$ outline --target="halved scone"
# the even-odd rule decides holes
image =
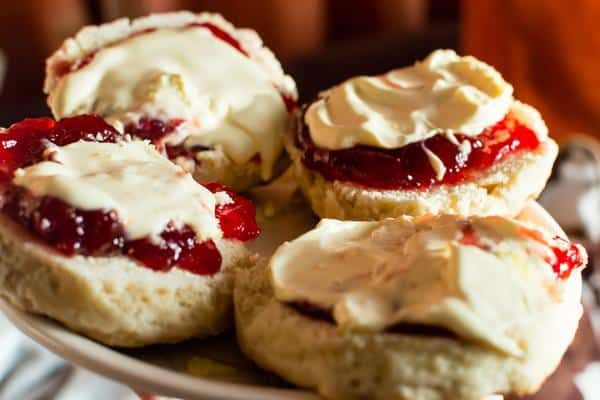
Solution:
[[[587,260],[583,248],[524,223],[502,217],[438,217],[404,217],[373,222],[323,220],[315,229],[280,247],[269,263],[237,274],[234,295],[237,332],[242,350],[259,365],[298,385],[314,389],[327,399],[476,400],[490,394],[526,394],[535,392],[556,367],[574,336],[582,313],[581,296],[581,271]]]
[[[322,93],[321,97],[304,108],[298,115],[295,126],[286,137],[286,148],[293,161],[298,181],[315,212],[321,217],[360,220],[375,220],[387,217],[444,213],[466,215],[517,215],[529,200],[537,197],[545,185],[557,154],[557,145],[548,135],[547,129],[539,113],[531,107],[513,99],[511,86],[491,67],[471,57],[460,57],[451,50],[439,50],[411,67],[394,70],[379,76],[353,78]]]
[[[48,103],[55,117],[61,118],[90,113],[98,114],[120,130],[151,141],[167,156],[191,172],[201,182],[219,182],[241,191],[277,175],[281,168],[282,138],[289,125],[297,94],[294,81],[284,73],[278,61],[253,30],[237,29],[219,15],[207,13],[174,12],[133,19],[122,19],[98,26],[86,27],[69,39],[47,60],[45,90],[48,95]]]
[[[242,243],[259,235],[252,203],[219,184],[200,185],[186,172],[159,154],[150,143],[125,137],[97,116],[80,116],[56,121],[47,118],[31,119],[18,123],[0,133],[0,295],[23,310],[46,315],[103,343],[118,346],[139,346],[218,334],[229,325],[231,318],[233,271],[253,264],[253,258]]]

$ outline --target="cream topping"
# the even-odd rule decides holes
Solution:
[[[282,151],[281,136],[287,126],[289,117],[284,103],[267,70],[226,42],[215,37],[207,28],[162,29],[134,36],[100,49],[84,67],[63,77],[49,95],[48,103],[57,119],[84,113],[95,113],[103,116],[111,123],[121,129],[130,122],[136,122],[142,117],[162,119],[182,119],[186,121],[169,140],[189,146],[200,145],[210,147],[220,147],[235,162],[241,164],[248,162],[256,154],[261,155],[263,179],[271,177],[273,164]]]
[[[350,79],[324,93],[323,97],[311,105],[305,114],[305,121],[309,127],[312,139],[318,146],[333,150],[353,147],[357,145],[366,145],[389,149],[424,140],[441,132],[446,134],[459,133],[471,136],[479,135],[484,129],[503,119],[513,102],[513,89],[494,68],[470,56],[461,57],[451,50],[438,50],[429,55],[426,59],[410,67],[393,70],[380,76],[361,76]]]
[[[581,284],[580,271],[575,269],[567,280],[558,279],[547,261],[555,257],[549,245],[551,237],[540,231],[536,231],[516,221],[500,217],[475,218],[460,220],[450,216],[413,219],[406,217],[375,222],[359,222],[324,220],[313,230],[281,246],[270,261],[271,278],[276,299],[286,302],[307,302],[331,312],[339,328],[355,331],[381,331],[392,326],[404,323],[428,325],[448,329],[464,339],[482,343],[508,354],[521,357],[526,351],[531,339],[531,329],[564,304],[572,304],[578,313]]]
[[[162,156],[147,142],[137,141],[114,143],[102,143],[79,141],[63,147],[49,147],[45,153],[47,160],[16,171],[13,184],[26,188],[36,196],[53,196],[83,210],[115,209],[124,227],[127,238],[136,239],[148,236],[156,239],[171,220],[178,227],[187,224],[194,230],[200,240],[219,237],[221,232],[214,214],[216,198],[210,191],[194,181],[192,177]]]

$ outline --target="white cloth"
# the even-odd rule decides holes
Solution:
[[[80,368],[71,366],[63,360],[25,336],[12,325],[4,316],[0,314],[0,375],[0,400],[27,400],[34,397],[43,386],[41,379],[54,371],[62,372],[64,381],[56,384],[57,388],[49,398],[56,400],[132,400],[137,398],[130,389],[122,385],[99,376]],[[10,379],[2,380],[10,374]],[[17,361],[17,368],[13,368]]]

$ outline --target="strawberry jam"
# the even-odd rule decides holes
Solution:
[[[47,118],[29,119],[12,126],[0,136],[0,159],[3,193],[2,212],[24,226],[62,254],[69,256],[77,254],[99,256],[125,254],[152,270],[163,271],[176,267],[201,275],[213,274],[220,270],[222,256],[212,240],[199,242],[194,231],[188,226],[179,227],[169,224],[161,234],[158,241],[147,238],[132,240],[126,238],[122,224],[115,210],[82,210],[72,206],[57,198],[46,196],[39,198],[22,188],[9,184],[15,170],[44,160],[44,150],[51,145],[62,146],[80,140],[103,142],[115,142],[121,138],[119,133],[97,116],[83,116],[55,121]],[[213,184],[207,187],[214,192],[226,191],[232,202],[216,206],[215,215],[223,230],[223,236],[228,239],[244,241],[256,238],[260,232],[255,220],[255,209],[251,202],[220,185]]]
[[[558,242],[561,242],[561,246],[555,246],[551,248],[554,254],[554,260],[549,261],[555,274],[561,279],[567,279],[575,268],[583,266],[584,262],[584,257],[581,253],[580,248],[574,244],[568,242],[561,238],[557,237],[554,239]]]
[[[16,169],[30,165],[41,160],[45,149],[50,145],[63,146],[80,140],[104,142],[115,142],[123,136],[100,117],[89,115],[84,115],[70,118],[65,118],[56,122],[49,118],[26,119],[13,125],[0,135],[0,184],[9,181]]]
[[[182,29],[200,28],[204,28],[209,30],[213,36],[227,43],[244,55],[248,57],[249,55],[242,47],[239,41],[225,31],[213,24],[208,22],[200,23],[190,23]],[[66,61],[56,66],[55,72],[59,77],[78,70],[88,65],[94,58],[97,52],[97,50],[88,54],[81,58],[71,62]],[[130,38],[142,35],[156,31],[156,28],[149,28],[144,30],[137,32],[126,38],[117,41],[110,45],[114,45],[120,43]]]
[[[564,280],[568,278],[574,269],[584,266],[585,261],[585,257],[578,246],[558,236],[553,238],[553,243],[550,243],[537,231],[523,227],[519,231],[519,233],[530,240],[536,241],[548,247],[553,254],[553,257],[546,257],[544,254],[544,259],[550,266],[558,278]],[[470,223],[466,223],[461,229],[461,235],[458,240],[461,245],[478,247],[485,251],[490,251],[491,249],[489,244],[483,242],[477,234]]]
[[[223,231],[223,237],[227,239],[236,239],[242,241],[250,240],[255,238],[261,233],[255,219],[255,207],[251,201],[239,195],[233,191],[218,183],[210,183],[203,186],[214,193],[221,192],[225,192],[232,200],[232,202],[216,206],[215,214],[220,223],[221,230]]]
[[[141,117],[137,124],[128,124],[125,128],[126,132],[140,138],[149,140],[156,145],[160,144],[164,137],[173,132],[185,121],[181,119],[172,119],[165,121],[157,119],[153,119],[146,117]]]
[[[375,147],[360,145],[349,149],[331,150],[317,147],[310,136],[309,129],[301,116],[298,125],[296,145],[302,153],[301,160],[306,167],[321,174],[326,180],[347,182],[369,188],[386,190],[407,189],[425,190],[433,186],[445,184],[450,185],[459,184],[473,179],[479,174],[514,152],[532,150],[538,147],[540,143],[536,133],[509,115],[493,126],[484,129],[480,135],[474,137],[458,134],[454,135],[460,143],[469,142],[470,152],[464,152],[443,134],[438,134],[420,142],[412,143],[397,149],[383,149]],[[438,156],[446,168],[445,176],[439,181],[424,149],[426,148]]]
[[[187,28],[203,27],[209,30],[214,36],[230,45],[247,57],[249,57],[249,55],[242,47],[239,41],[235,39],[232,35],[213,24],[205,22],[201,23],[196,22],[188,25],[187,24]]]

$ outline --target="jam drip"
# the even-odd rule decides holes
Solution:
[[[533,131],[509,115],[493,126],[486,128],[480,135],[473,137],[460,134],[454,135],[460,143],[468,142],[471,149],[469,153],[461,152],[460,147],[453,143],[444,134],[438,134],[425,140],[407,145],[397,149],[383,149],[375,147],[360,145],[352,148],[339,150],[329,150],[317,147],[311,137],[303,116],[299,119],[296,145],[301,152],[301,160],[306,167],[321,174],[326,180],[347,182],[369,188],[386,190],[405,189],[425,190],[433,186],[442,184],[455,185],[474,179],[480,172],[489,168],[512,153],[522,150],[534,150],[541,143]],[[439,181],[424,148],[428,149],[440,158],[446,168],[445,176]]]
[[[41,161],[45,149],[49,143],[64,145],[80,140],[104,142],[115,142],[120,134],[96,116],[83,116],[55,122],[46,118],[26,120],[9,128],[2,137],[0,152],[0,162],[2,166],[4,193],[2,212],[28,229],[62,254],[69,256],[77,254],[93,256],[127,255],[152,270],[167,271],[175,266],[200,275],[214,274],[220,270],[221,256],[213,240],[199,242],[193,230],[188,226],[178,227],[170,223],[160,235],[160,240],[154,242],[148,238],[129,240],[125,237],[123,226],[114,210],[82,210],[74,207],[57,198],[46,196],[38,199],[24,189],[10,184],[14,170]],[[215,216],[219,221],[226,239],[245,241],[256,238],[260,232],[255,220],[255,211],[253,203],[221,185],[213,184],[206,187],[213,192],[227,192],[232,202],[216,206]]]
[[[539,232],[524,227],[519,230],[520,234],[527,238],[538,242],[548,247],[555,257],[545,257],[545,261],[549,264],[558,278],[563,280],[568,279],[572,271],[577,268],[584,266],[585,258],[580,249],[577,245],[557,236],[553,238],[553,243],[549,243]],[[471,224],[467,223],[461,229],[461,235],[458,241],[461,245],[478,247],[485,251],[491,251],[490,245],[483,242],[474,230]]]
[[[260,235],[260,229],[256,223],[255,216],[256,212],[253,203],[244,197],[239,195],[223,185],[216,183],[211,183],[203,185],[213,193],[224,192],[230,197],[232,201],[225,204],[221,204],[216,206],[215,214],[220,223],[220,227],[223,233],[223,237],[227,239],[236,239],[242,241],[252,240]]]
[[[549,261],[554,272],[560,279],[567,279],[573,270],[584,265],[584,258],[578,246],[563,239],[556,236],[555,241],[560,243],[560,246],[553,246],[552,251],[554,254],[554,259]]]

